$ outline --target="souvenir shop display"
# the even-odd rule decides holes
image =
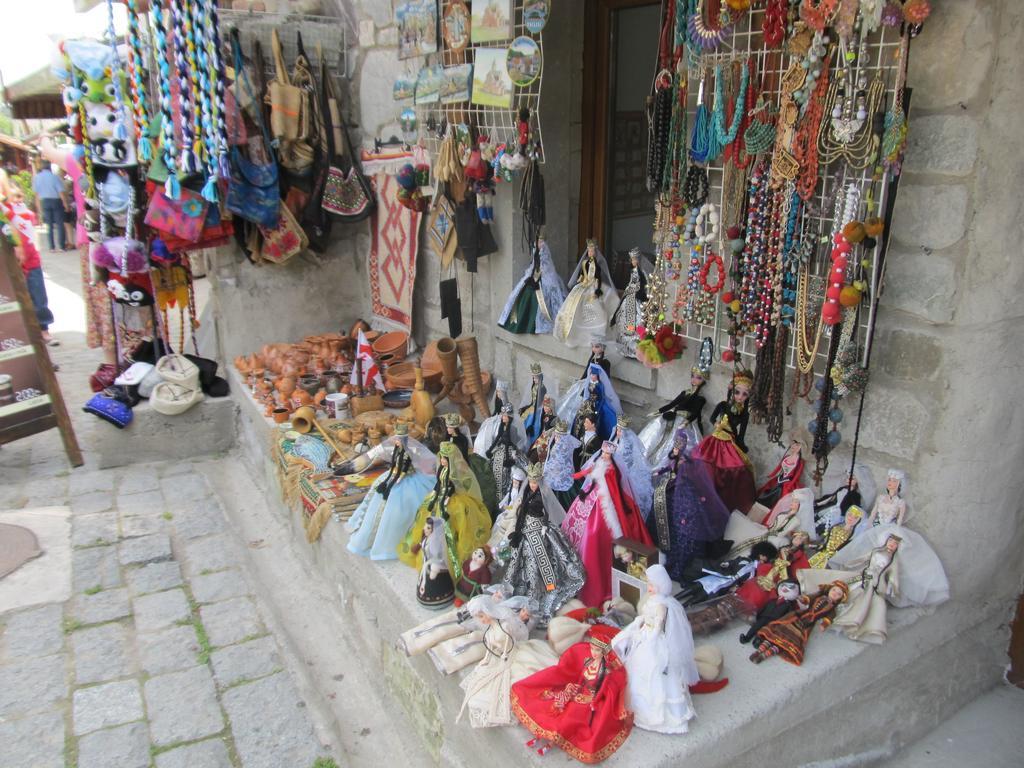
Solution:
[[[656,470],[652,512],[647,519],[647,528],[655,545],[666,554],[665,566],[669,575],[681,583],[692,558],[703,555],[706,545],[728,535],[729,511],[715,491],[710,469],[705,461],[687,453],[688,431],[684,428],[676,432],[675,443],[662,465]]]
[[[636,494],[636,501],[646,521],[653,505],[653,488],[652,479],[653,469],[648,462],[642,445],[637,435],[629,426],[629,419],[620,413],[610,440],[618,446],[617,454],[629,473],[631,486]]]
[[[390,450],[390,463],[387,470],[375,481],[363,501],[346,524],[346,530],[351,533],[347,545],[348,551],[377,560],[389,560],[397,557],[397,548],[412,523],[415,512],[431,490],[436,467],[436,458],[422,443],[410,437],[408,425],[400,422],[395,428],[395,434],[381,442],[381,449]]]
[[[611,319],[611,324],[616,330],[616,340],[620,353],[625,357],[636,358],[636,345],[638,338],[637,326],[642,326],[643,305],[647,300],[646,288],[647,278],[641,265],[642,255],[638,247],[630,248],[630,276],[620,298],[619,304]]]
[[[586,578],[586,572],[575,549],[568,542],[560,527],[565,515],[564,510],[553,493],[544,482],[542,466],[533,463],[527,471],[527,484],[517,511],[514,528],[508,537],[510,556],[502,582],[508,587],[502,591],[517,595],[524,595],[537,604],[536,615],[541,626],[545,625],[558,610],[582,588]]]
[[[556,412],[558,417],[570,425],[570,431],[579,438],[583,431],[583,417],[588,414],[594,415],[597,431],[602,440],[609,438],[614,429],[618,416],[622,411],[621,404],[608,375],[600,365],[591,362],[586,377],[574,382],[560,402]]]
[[[758,612],[749,629],[742,634],[739,639],[742,644],[749,644],[761,629],[771,622],[780,619],[789,614],[797,608],[797,600],[801,594],[799,582],[789,579],[781,581],[777,586],[775,598],[764,604]]]
[[[451,604],[454,599],[454,584],[449,562],[448,539],[445,522],[439,517],[430,516],[422,524],[420,540],[408,546],[408,553],[419,560],[419,576],[417,581],[416,594],[418,602],[426,608],[441,608]]]
[[[606,262],[594,239],[588,239],[585,250],[569,280],[570,290],[555,318],[552,334],[556,339],[570,347],[580,346],[596,335],[604,335],[618,304],[618,295],[610,283],[610,273]]]
[[[753,642],[756,649],[750,656],[751,661],[758,663],[777,655],[795,666],[801,666],[812,631],[818,625],[825,629],[834,621],[837,609],[847,601],[850,589],[844,581],[836,581],[814,595],[797,598],[798,606],[795,611],[762,627],[755,635]]]
[[[857,462],[850,473],[843,478],[843,484],[830,493],[816,499],[814,506],[815,530],[820,536],[830,527],[842,524],[846,511],[852,506],[858,506],[862,508],[872,508],[875,500],[875,481],[868,466]]]
[[[623,628],[631,623],[637,616],[636,606],[621,598],[613,598],[601,606],[600,610],[596,608],[588,608],[576,599],[569,601],[563,608],[548,624],[547,633],[548,642],[557,653],[561,654],[574,644],[585,641],[591,637],[597,637],[609,640]]]
[[[818,550],[810,559],[810,567],[816,569],[821,569],[825,568],[838,551],[848,543],[854,535],[857,528],[862,522],[864,515],[863,509],[852,505],[846,512],[841,525],[832,526],[824,534]]]
[[[557,420],[557,415],[555,411],[556,404],[554,398],[549,394],[545,394],[542,401],[539,419],[533,419],[531,413],[531,418],[539,429],[537,439],[533,441],[532,446],[537,446],[541,441],[544,435],[549,434],[555,427]],[[543,458],[531,458],[531,461],[543,461]],[[545,457],[547,448],[545,445]]]
[[[426,654],[433,648],[442,643],[457,638],[464,638],[483,628],[474,621],[472,609],[478,601],[491,600],[500,603],[506,599],[496,584],[483,588],[483,594],[476,597],[466,605],[452,608],[440,614],[433,614],[427,619],[416,626],[402,633],[397,642],[397,647],[409,657]]]
[[[652,543],[630,484],[628,471],[617,455],[617,445],[606,440],[598,454],[592,457],[574,477],[583,482],[581,493],[567,511],[562,527],[568,539],[579,552],[587,574],[586,583],[578,596],[587,606],[598,606],[611,597],[612,543],[618,539],[625,537],[648,545]]]
[[[497,321],[499,326],[510,332],[518,334],[551,334],[554,321],[560,310],[568,292],[564,281],[555,268],[547,241],[542,231],[532,250],[532,259],[523,276],[513,289]]]
[[[903,471],[896,469],[889,469],[887,473],[885,491],[877,496],[867,522],[868,526],[902,525],[906,516],[907,510],[906,502],[903,497],[906,476]]]
[[[496,490],[498,496],[504,496],[510,487],[512,480],[512,470],[517,464],[524,465],[527,448],[526,433],[522,423],[511,404],[505,404],[498,415],[489,417],[481,424],[474,441],[474,453],[483,456],[490,464]]]
[[[674,599],[672,581],[664,566],[657,564],[647,568],[647,595],[635,620],[611,639],[611,646],[626,668],[628,685],[627,706],[632,712],[636,727],[663,733],[686,733],[695,714],[688,686],[698,683],[700,679],[694,657],[694,645],[692,632],[683,607]]]
[[[747,516],[734,511],[730,515],[723,538],[733,543],[728,556],[734,557],[748,552],[753,545],[761,541],[769,541],[778,548],[790,543],[792,534],[796,531],[803,531],[810,540],[817,540],[818,536],[814,528],[813,495],[811,489],[803,488],[795,491],[779,500],[762,524],[754,522]]]
[[[781,497],[788,495],[803,485],[804,458],[803,453],[807,450],[804,441],[794,437],[782,458],[763,483],[757,490],[757,499],[756,503],[770,510]]]
[[[637,435],[644,447],[648,461],[654,466],[663,465],[672,446],[679,429],[686,429],[688,437],[688,449],[691,450],[697,446],[703,437],[703,411],[707,400],[700,394],[710,375],[710,367],[696,365],[691,368],[689,389],[683,391],[674,399],[651,414],[651,419]]]
[[[575,458],[582,444],[580,440],[569,433],[567,424],[559,418],[548,436],[547,453],[544,463],[544,481],[554,494],[563,508],[568,509],[576,499],[581,485],[575,477],[576,469]]]
[[[492,460],[482,455],[471,451],[470,433],[469,428],[459,413],[450,413],[443,416],[447,433],[446,440],[450,441],[457,447],[464,462],[474,477],[483,502],[490,514],[492,521],[497,515],[497,504],[499,497],[496,475]],[[510,480],[510,467],[505,467],[503,463],[499,468],[503,474],[507,473]]]
[[[598,418],[588,403],[583,408],[577,416],[577,427],[579,431],[579,445],[573,455],[573,465],[575,470],[579,471],[587,460],[599,451],[603,441],[597,429]]]

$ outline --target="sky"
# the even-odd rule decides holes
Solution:
[[[0,0],[0,69],[5,83],[13,83],[49,64],[55,52],[53,37],[100,37],[107,27],[107,10],[105,1],[86,13],[75,13],[75,0]],[[115,4],[115,27],[119,33],[124,29],[124,5]]]

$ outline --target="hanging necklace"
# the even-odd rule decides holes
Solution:
[[[721,65],[716,65],[715,72],[714,108],[712,115],[712,132],[714,136],[714,145],[723,148],[735,140],[744,117],[745,102],[749,80],[749,69],[744,62],[741,72],[741,78],[734,105],[733,118],[727,131],[725,127],[725,100],[722,93],[722,84],[723,74]],[[711,161],[716,155],[708,158]]]
[[[822,32],[839,9],[840,0],[803,0],[800,6],[800,18],[814,30]]]
[[[698,55],[709,52],[719,47],[725,40],[729,31],[728,27],[720,26],[713,27],[706,23],[703,14],[705,0],[698,0],[694,12],[689,15],[687,22],[687,40],[691,53]]]

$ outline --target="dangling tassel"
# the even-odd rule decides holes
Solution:
[[[152,158],[152,150],[151,143],[148,137],[142,136],[138,143],[139,155],[143,163],[149,163]]]
[[[122,121],[117,124],[115,128],[115,137],[120,141],[127,141],[128,135],[127,130],[122,119]],[[123,119],[123,112],[122,115]]]
[[[180,198],[180,185],[177,176],[172,173],[168,178],[165,184],[165,194],[171,199],[176,200]]]
[[[217,203],[218,199],[216,181],[216,177],[212,175],[207,178],[202,190],[202,194],[203,198],[212,203]]]

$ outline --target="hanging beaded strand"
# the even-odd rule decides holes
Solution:
[[[120,58],[118,53],[117,44],[118,39],[115,31],[113,5],[113,0],[107,0],[108,20],[107,33],[108,43],[111,49],[111,57],[110,76],[114,94],[114,109],[119,118],[114,133],[116,138],[121,141],[128,141],[128,134],[126,126],[127,119],[121,83],[123,71],[120,65]]]
[[[207,150],[204,144],[204,115],[210,115],[209,103],[204,104],[204,97],[208,98],[203,83],[206,76],[205,68],[200,65],[197,50],[202,50],[201,37],[201,29],[197,27],[199,6],[197,0],[185,0],[183,8],[183,29],[190,96],[192,124],[192,154],[195,173],[202,171]]]
[[[152,159],[152,149],[149,136],[150,126],[146,80],[145,56],[142,43],[138,10],[138,0],[128,0],[128,25],[127,30],[130,72],[132,79],[133,106],[136,120],[138,151],[140,160],[147,165]]]
[[[217,191],[218,163],[218,145],[213,113],[215,100],[211,98],[211,86],[206,31],[200,2],[190,2],[189,10],[189,56],[193,87],[197,85],[199,108],[195,113],[199,121],[199,132],[196,137],[197,155],[205,164],[207,179],[200,193],[209,202],[216,203],[218,199]]]
[[[212,87],[211,93],[213,126],[216,136],[217,152],[220,177],[226,179],[229,175],[228,161],[227,114],[225,95],[225,87],[226,77],[223,59],[221,55],[221,42],[219,34],[219,24],[217,0],[204,0],[204,16],[205,34],[209,67],[208,77]]]
[[[194,140],[193,123],[193,106],[191,100],[191,85],[188,68],[185,35],[185,14],[183,8],[183,0],[170,0],[171,14],[171,34],[173,38],[173,46],[179,90],[181,122],[181,146],[179,160],[181,171],[186,174],[194,173],[197,169],[195,157],[192,150]]]
[[[168,177],[165,186],[165,194],[172,199],[178,199],[180,195],[180,187],[177,175],[177,169],[173,115],[171,106],[170,67],[171,54],[167,34],[167,16],[165,12],[165,0],[154,0],[151,4],[152,16],[151,20],[154,37],[154,55],[157,67],[157,80],[160,93],[162,152],[163,161],[168,173]]]

